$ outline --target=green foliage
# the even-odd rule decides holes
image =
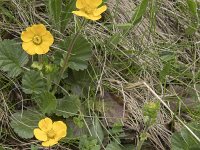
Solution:
[[[21,45],[19,45],[16,41],[12,40],[5,40],[0,42],[0,69],[8,73],[8,76],[13,77],[15,77],[19,75],[22,71],[22,67],[23,67],[27,64],[28,60],[28,55],[22,50]]]
[[[60,31],[64,31],[65,30],[68,23],[73,15],[71,12],[75,9],[75,2],[77,1],[72,0],[68,0],[63,2],[62,0],[49,0],[48,3],[48,8],[52,18],[54,26]]]
[[[31,145],[31,150],[38,150],[40,148],[37,146]]]
[[[93,138],[98,139],[98,142],[101,143],[102,143],[102,142],[104,138],[104,133],[101,125],[98,117],[95,117],[92,124],[91,131],[92,137],[95,137]]]
[[[113,142],[109,143],[106,147],[106,150],[122,150],[120,146],[118,146],[120,145],[115,142]]]
[[[114,124],[111,130],[111,133],[114,134],[119,134],[123,132],[123,124],[120,122],[119,124],[118,122]]]
[[[36,101],[41,111],[41,112],[45,114],[46,113],[51,113],[55,112],[57,104],[57,102],[56,97],[51,93],[46,91],[41,93],[36,97]]]
[[[48,5],[49,11],[53,19],[52,19],[54,24],[59,31],[61,23],[61,22],[60,20],[62,8],[62,0],[48,0]]]
[[[149,0],[142,0],[139,6],[137,6],[136,10],[132,18],[132,24],[135,25],[142,19],[142,17],[145,13],[148,6],[148,4]]]
[[[69,95],[71,96],[67,96],[62,99],[58,99],[58,105],[57,103],[56,113],[58,116],[62,116],[66,118],[68,118],[68,117],[76,115],[77,112],[79,111],[81,104],[79,97],[75,95]]]
[[[40,72],[34,71],[32,70],[26,73],[25,74],[22,79],[22,87],[23,91],[27,94],[38,94],[40,93],[45,89],[46,85],[43,79],[40,74]]]
[[[97,139],[95,139],[91,137],[88,138],[85,134],[83,137],[81,137],[79,145],[79,149],[84,150],[100,150],[100,145],[97,144]]]
[[[193,34],[198,30],[199,26],[199,20],[198,13],[197,9],[198,11],[197,1],[195,0],[187,0],[187,4],[189,12],[191,15],[191,20],[189,25],[186,29],[186,34],[192,35]]]
[[[190,12],[193,16],[197,16],[197,4],[196,0],[187,0],[187,2],[188,8]]]
[[[70,20],[73,15],[71,12],[74,10],[75,10],[75,2],[77,2],[73,0],[69,0],[65,2],[64,9],[62,12],[62,16],[60,17],[62,17],[61,22],[62,20],[61,25],[62,31],[65,30],[66,26],[69,22]]]
[[[73,120],[74,124],[80,128],[83,128],[84,124],[83,117],[79,115],[78,117],[74,117]]]
[[[148,123],[150,124],[148,125],[151,125],[155,123],[156,121],[157,115],[160,109],[160,103],[158,102],[147,102],[149,103],[145,103],[143,109],[143,114],[145,118],[145,122]]]
[[[11,126],[18,135],[22,138],[29,139],[27,138],[32,138],[33,136],[33,132],[34,128],[36,128],[39,121],[40,120],[41,120],[43,116],[42,117],[39,113],[31,111],[23,111],[23,114],[22,112],[18,112],[14,113],[12,117]]]
[[[68,48],[72,48],[72,52],[68,63],[69,68],[70,68],[77,71],[86,69],[88,65],[88,61],[90,58],[92,54],[91,46],[90,44],[84,37],[80,36],[77,38],[73,45],[70,45],[74,37],[74,34],[73,36],[66,38],[64,42],[61,43],[61,48],[66,51],[68,51],[67,47]]]
[[[198,150],[199,148],[200,143],[199,143],[194,137],[186,128],[182,128],[180,132],[177,132],[172,135],[171,144],[171,146],[172,150]],[[198,122],[194,122],[192,123],[191,123],[187,126],[198,136],[196,137],[200,138],[200,123]]]

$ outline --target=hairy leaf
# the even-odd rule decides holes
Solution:
[[[34,128],[37,128],[37,125],[39,121],[40,120],[44,117],[42,116],[38,113],[33,111],[23,111],[23,113],[19,112],[13,114],[11,124],[11,126],[18,135],[22,138],[29,139],[27,138],[32,138],[33,136],[33,132]]]
[[[71,36],[64,40],[66,41],[62,42],[61,47],[64,50],[68,51],[69,47],[72,47],[72,50],[68,65],[69,65],[70,68],[77,71],[86,69],[88,64],[88,60],[89,60],[92,54],[91,47],[90,43],[83,37],[79,36],[76,40],[76,42],[72,45],[70,45],[74,37],[75,36]]]
[[[69,116],[74,116],[78,111],[80,108],[81,103],[79,97],[74,95],[70,95],[72,96],[63,97],[65,98],[58,100],[57,109],[56,108],[56,113],[58,116],[62,116],[66,118],[71,117]]]
[[[23,91],[27,94],[38,94],[42,92],[45,88],[46,86],[45,82],[42,77],[41,78],[40,72],[34,71],[33,70],[28,72],[23,76],[22,81],[22,87]]]
[[[13,40],[5,40],[0,42],[0,69],[6,72],[7,72],[10,77],[15,77],[19,75],[22,71],[22,67],[28,62],[28,55],[22,50],[21,45],[17,44],[18,43]]]
[[[46,91],[41,93],[40,92],[40,96],[39,94],[37,98],[36,96],[36,101],[42,112],[42,113],[46,114],[44,113],[53,113],[55,111],[57,104],[57,102],[56,97],[51,93]]]

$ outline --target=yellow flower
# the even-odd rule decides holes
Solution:
[[[57,121],[53,123],[51,119],[50,118],[47,118],[40,120],[38,124],[39,128],[34,129],[34,134],[37,139],[44,142],[42,142],[42,145],[45,147],[53,146],[53,145],[57,144],[60,139],[66,136],[67,132],[67,127],[65,123],[61,121]]]
[[[101,14],[105,11],[106,11],[107,7],[108,6],[104,5],[100,7],[98,6],[102,4],[102,0],[77,0],[76,3],[76,7],[80,10],[78,11],[73,11],[72,13],[76,14],[77,16],[81,16],[86,18],[87,19],[94,20],[92,21],[99,20],[101,18]]]
[[[44,54],[48,52],[49,51],[49,47],[53,44],[54,40],[54,39],[52,35],[49,31],[47,31],[45,26],[42,24],[35,24],[30,27],[26,28],[26,31],[23,31],[21,34],[21,38],[23,42],[22,44],[22,48],[29,54],[31,55],[38,54]]]

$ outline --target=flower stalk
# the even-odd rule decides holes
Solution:
[[[63,77],[64,73],[68,67],[68,63],[73,49],[75,43],[81,32],[85,25],[87,21],[87,20],[84,19],[81,24],[79,28],[78,29],[78,30],[70,43],[67,49],[67,55],[64,57],[63,66],[60,71],[58,80],[57,81],[52,92],[55,94],[58,86],[60,82]]]

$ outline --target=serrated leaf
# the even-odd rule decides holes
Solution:
[[[39,113],[31,111],[24,111],[23,113],[19,112],[13,114],[11,124],[11,126],[18,135],[22,138],[29,139],[27,138],[32,138],[33,136],[33,130],[37,127],[38,123],[38,122],[44,117],[39,114]]]
[[[79,111],[81,103],[79,97],[74,95],[69,96],[62,98],[64,99],[59,99],[57,103],[58,103],[57,106],[56,113],[58,116],[62,116],[66,118],[71,117],[69,116],[73,116]]]
[[[28,60],[28,55],[22,50],[21,45],[17,44],[18,43],[13,40],[5,40],[0,42],[0,69],[8,73],[8,76],[13,77],[15,77],[19,75],[22,71],[22,67],[27,64]]]
[[[56,97],[51,93],[47,91],[41,93],[36,97],[36,101],[41,111],[41,112],[45,114],[46,113],[52,113],[56,110],[57,102]]]
[[[171,143],[172,145],[172,150],[193,150],[198,149],[200,144],[194,137],[186,128],[182,128],[180,132],[177,132],[172,135]],[[200,137],[200,123],[196,122],[192,122],[194,123],[190,123],[188,126],[196,135],[199,139]]]
[[[97,139],[95,139],[92,137],[88,137],[85,135],[83,135],[81,139],[80,137],[79,148],[79,149],[84,150],[100,150],[101,146],[100,148],[100,145],[97,144]]]
[[[40,93],[45,89],[46,85],[44,79],[41,77],[40,72],[34,71],[32,70],[28,72],[23,76],[22,81],[22,91],[23,89],[24,93],[29,94],[38,94]]]
[[[88,64],[88,60],[89,60],[92,54],[91,46],[89,42],[83,37],[79,36],[76,40],[76,41],[73,46],[71,54],[68,65],[69,65],[69,69],[70,68],[77,71],[86,69]],[[69,48],[70,44],[73,39],[74,36],[70,36],[72,37],[68,37],[65,41],[61,43],[61,47],[63,50],[67,50]]]

